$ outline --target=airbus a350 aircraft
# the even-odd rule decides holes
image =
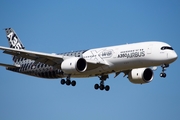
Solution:
[[[24,46],[15,32],[12,28],[6,28],[5,30],[10,47],[4,47],[0,46],[0,48],[4,53],[12,55],[12,57],[14,64],[12,65],[8,64],[0,63],[0,66],[4,66],[7,70],[33,76],[52,79],[55,78],[61,78],[61,84],[76,86],[76,81],[70,79],[73,78],[99,77],[101,83],[93,85],[95,89],[105,90],[107,91],[111,88],[103,83],[109,78],[108,74],[114,73],[116,78],[122,71],[124,74],[124,76],[128,76],[129,81],[136,84],[142,84],[151,82],[153,79],[153,70],[150,68],[160,66],[162,67],[162,72],[160,73],[160,77],[166,77],[165,71],[169,64],[173,62],[177,59],[177,54],[169,44],[162,42],[154,41],[144,42],[129,44],[106,47],[99,48],[93,49],[76,51],[57,54],[51,54],[32,51],[26,50]]]

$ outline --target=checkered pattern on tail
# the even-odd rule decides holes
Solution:
[[[6,28],[5,30],[7,39],[8,39],[9,44],[10,48],[19,49],[25,49],[25,47],[24,46],[15,32],[12,28]],[[12,56],[13,58],[13,62],[14,60],[15,64],[18,64],[21,60],[25,59],[17,56]]]
[[[19,49],[24,49],[25,48],[19,38],[15,32],[12,28],[7,28],[5,29],[7,38],[10,46],[10,48]]]

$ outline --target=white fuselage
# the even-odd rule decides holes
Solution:
[[[56,54],[43,53],[41,52],[26,50],[24,46],[15,32],[12,28],[5,28],[6,34],[9,43],[9,47],[0,46],[0,50],[7,54],[12,55],[12,59],[14,63],[13,65],[10,64],[0,63],[0,66],[6,67],[7,70],[37,77],[51,79],[62,78],[60,82],[63,86],[64,84],[69,85],[76,86],[76,81],[70,79],[73,78],[94,77],[95,76],[99,77],[101,83],[93,85],[96,90],[98,89],[109,91],[110,87],[109,85],[105,85],[104,82],[108,77],[109,79],[109,74],[114,73],[116,78],[121,72],[126,76],[127,75],[130,82],[136,84],[143,84],[151,82],[153,79],[153,71],[158,67],[156,66],[161,66],[162,70],[160,77],[166,78],[165,71],[169,64],[175,61],[178,57],[176,53],[170,45],[164,42],[155,41],[143,42],[121,45],[98,48],[94,49],[75,51]],[[153,69],[149,68],[152,67]]]
[[[81,53],[80,57],[84,58],[87,61],[95,61],[98,63],[102,63],[99,66],[95,64],[90,69],[88,65],[87,64],[87,68],[88,69],[83,72],[78,72],[70,74],[72,78],[75,77],[81,78],[82,77],[90,77],[97,76],[106,75],[110,73],[117,73],[122,71],[131,70],[137,68],[142,68],[146,67],[159,66],[165,64],[169,64],[173,62],[177,59],[177,55],[175,51],[173,50],[171,46],[166,43],[162,42],[158,42],[154,41],[155,42],[144,42],[129,44],[115,46],[98,48],[94,49],[86,50]],[[34,60],[26,59],[28,60],[23,60],[18,63],[21,66],[18,68],[6,68],[9,70],[33,76],[45,78],[63,78],[68,76],[69,74],[64,73],[62,70],[52,66],[42,63],[34,64],[35,62]],[[68,58],[74,57],[70,51],[67,55],[67,53],[58,54],[65,57],[70,57]],[[78,51],[78,55],[80,54]]]
[[[148,67],[157,66],[164,64],[168,64],[174,62],[177,57],[177,55],[174,50],[166,49],[164,50],[160,49],[164,46],[168,46],[169,47],[171,46],[166,43],[162,42],[139,42],[141,43],[136,43],[116,46],[99,48],[95,49],[91,49],[87,51],[83,54],[83,57],[87,60],[91,59],[92,60],[97,60],[101,62],[104,62],[109,65],[105,65],[92,70],[86,71],[83,73],[72,75],[72,77],[87,77],[110,73],[114,72],[118,72],[126,70],[130,70],[136,68]]]

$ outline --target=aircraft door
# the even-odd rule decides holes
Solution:
[[[148,55],[152,54],[152,49],[153,45],[152,44],[148,46],[147,50],[147,54],[150,54]]]

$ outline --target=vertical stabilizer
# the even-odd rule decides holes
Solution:
[[[12,28],[7,28],[5,29],[7,38],[10,46],[10,48],[19,49],[25,49],[25,48],[19,38],[15,32]]]
[[[24,46],[15,32],[12,28],[6,28],[5,30],[7,39],[8,39],[9,46],[10,48],[19,49],[25,49],[25,47]],[[13,59],[15,65],[19,65],[19,62],[23,60],[23,58],[19,57],[14,55],[13,57],[12,55]]]

